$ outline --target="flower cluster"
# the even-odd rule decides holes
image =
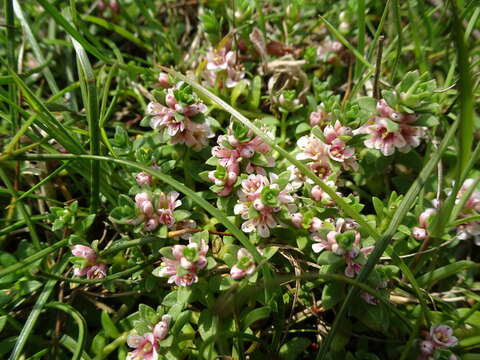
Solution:
[[[267,175],[263,167],[274,167],[274,159],[269,154],[271,150],[270,146],[263,141],[259,136],[255,136],[250,130],[240,125],[233,125],[228,129],[227,134],[218,136],[218,145],[212,148],[212,154],[218,164],[216,170],[208,172],[208,179],[214,183],[212,190],[221,196],[228,196],[232,191],[242,170],[248,173],[255,173]]]
[[[297,160],[313,160],[314,163],[319,163],[325,166],[329,165],[329,160],[335,161],[341,164],[346,170],[350,169],[354,170],[358,168],[358,165],[356,161],[354,148],[347,145],[347,141],[352,137],[352,130],[348,127],[342,126],[340,122],[337,120],[334,125],[328,125],[324,127],[323,132],[324,139],[319,138],[314,135],[302,136],[297,142],[297,146],[302,150],[297,156]],[[315,167],[315,165],[310,166]]]
[[[170,137],[173,144],[183,144],[198,151],[208,145],[208,138],[213,136],[212,132],[204,117],[207,107],[194,96],[192,88],[180,81],[174,88],[167,88],[163,104],[153,101],[148,104],[146,113],[150,120],[149,125],[156,130],[165,130]]]
[[[366,262],[366,256],[373,250],[373,246],[367,247],[362,247],[361,242],[361,235],[358,231],[354,230],[358,225],[352,220],[348,219],[339,218],[336,220],[325,221],[322,227],[318,232],[314,232],[311,237],[316,243],[312,245],[312,249],[315,253],[319,253],[325,250],[330,251],[337,255],[342,257],[346,263],[345,275],[352,278],[359,274],[363,266]]]
[[[355,130],[353,134],[367,134],[368,138],[364,141],[364,145],[369,148],[380,150],[384,156],[391,156],[397,148],[401,152],[405,153],[419,146],[422,138],[425,136],[425,127],[411,125],[416,121],[416,116],[411,114],[404,114],[395,112],[387,103],[383,98],[377,104],[377,115],[370,118],[368,122],[361,127]]]
[[[142,335],[132,334],[128,336],[127,341],[128,346],[135,349],[128,353],[126,360],[158,360],[159,357],[158,352],[160,348],[159,342],[167,337],[171,319],[171,315],[163,315],[162,320],[153,327],[153,331]]]
[[[420,214],[419,219],[419,226],[412,229],[412,233],[415,239],[420,240],[425,240],[429,238],[428,227],[428,223],[431,216],[435,214],[437,210],[433,208],[428,208]]]
[[[351,139],[352,133],[351,128],[343,126],[337,119],[334,125],[326,125],[323,129],[321,138],[312,134],[301,137],[296,143],[300,151],[296,156],[297,160],[307,161],[306,165],[321,179],[326,182],[330,187],[335,188],[335,183],[332,179],[334,175],[334,169],[332,165],[339,165],[346,170],[354,170],[358,169],[354,147],[348,146],[347,142]],[[306,183],[312,185],[309,189],[312,197],[316,201],[320,201],[325,205],[331,204],[331,199],[318,185],[314,185],[313,180],[304,176],[301,171],[292,165],[288,169],[291,174],[290,180],[294,188],[298,189]]]
[[[172,249],[172,258],[162,257],[162,265],[158,274],[161,277],[169,277],[168,283],[174,283],[179,286],[189,286],[198,281],[198,277],[197,272],[202,269],[207,265],[206,255],[209,247],[202,240],[200,243],[190,240],[189,245],[174,245]]]
[[[74,245],[71,250],[74,257],[77,257],[73,261],[75,265],[74,272],[74,276],[85,276],[89,279],[97,279],[105,277],[107,273],[107,267],[106,263],[99,261],[97,253],[89,247],[82,245]]]
[[[436,326],[432,326],[428,335],[426,339],[419,343],[421,353],[417,360],[426,360],[433,359],[435,352],[439,349],[447,348],[455,346],[457,344],[458,340],[453,334],[452,328],[446,325],[440,325]],[[453,353],[450,357],[450,360],[456,360],[457,358]]]
[[[247,275],[251,275],[255,272],[256,266],[253,257],[245,248],[240,248],[237,253],[237,262],[231,269],[230,274],[232,278],[237,279],[241,279]]]
[[[327,63],[332,63],[339,59],[340,54],[345,47],[338,41],[333,41],[328,35],[323,41],[319,47],[318,45],[317,52],[317,60]]]
[[[464,196],[467,196],[466,200],[456,220],[460,220],[480,214],[480,190],[471,188],[475,185],[475,179],[466,179],[457,194],[455,202],[458,205]],[[431,216],[437,213],[438,202],[435,200],[432,202],[435,207],[424,210],[420,215],[418,220],[419,226],[414,227],[412,230],[413,237],[418,240],[424,240],[429,239],[428,226],[431,221]],[[475,244],[480,246],[480,221],[476,220],[466,221],[457,226],[457,237],[462,240],[464,240],[473,237]]]
[[[467,179],[462,185],[457,195],[456,203],[460,202],[465,193],[470,192],[471,193],[464,205],[457,219],[463,219],[480,213],[480,190],[471,188],[475,185],[475,179]],[[457,236],[463,240],[468,238],[473,237],[476,245],[480,246],[480,221],[468,221],[458,226],[457,231]]]
[[[173,191],[168,193],[160,192],[154,192],[153,195],[148,192],[144,192],[138,193],[135,197],[135,201],[139,215],[135,219],[130,222],[133,224],[138,224],[144,222],[145,229],[148,231],[153,231],[160,225],[165,225],[171,228],[175,223],[174,210],[182,204],[181,200],[178,201],[179,193]]]
[[[309,121],[311,126],[322,126],[323,124],[331,120],[330,114],[324,109],[323,104],[320,104],[320,105],[316,110],[311,113],[309,117]]]
[[[207,62],[205,75],[209,86],[215,86],[231,88],[235,87],[238,82],[244,78],[245,72],[242,64],[238,63],[237,55],[235,51],[229,50],[225,47],[218,49],[210,49],[206,56]]]
[[[257,232],[260,236],[265,238],[270,236],[270,229],[275,227],[279,222],[276,214],[283,210],[288,212],[292,212],[296,210],[293,196],[289,193],[293,190],[289,183],[281,190],[279,184],[274,181],[279,178],[274,174],[270,174],[270,179],[263,175],[255,175],[253,174],[241,182],[241,188],[238,192],[239,201],[234,208],[234,213],[241,216],[242,219],[246,220],[241,227],[244,232],[248,233],[253,232]]]

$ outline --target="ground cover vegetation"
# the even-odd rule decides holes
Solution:
[[[479,153],[480,121],[475,112],[480,94],[480,8],[476,0],[344,0],[338,1],[262,0],[3,0],[0,21],[0,181],[0,359],[322,359],[374,360],[379,359],[480,359],[480,188]]]

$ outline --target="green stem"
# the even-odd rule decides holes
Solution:
[[[40,240],[33,223],[30,217],[31,217],[24,205],[22,201],[18,201],[18,195],[13,186],[9,178],[0,167],[0,177],[6,186],[10,193],[13,199],[12,205],[15,204],[28,227],[30,231],[30,235],[34,246],[37,250],[41,248],[40,244]]]
[[[45,305],[46,308],[51,308],[59,310],[64,312],[70,315],[74,319],[77,324],[78,328],[78,332],[77,345],[73,355],[72,360],[80,360],[82,356],[86,338],[86,331],[87,325],[85,320],[83,316],[73,307],[67,304],[59,302],[51,302]]]
[[[9,274],[19,270],[33,263],[38,260],[42,259],[48,255],[52,253],[58,249],[68,244],[68,240],[64,239],[46,248],[35,253],[35,254],[28,257],[4,269],[0,270],[0,278],[1,278]]]

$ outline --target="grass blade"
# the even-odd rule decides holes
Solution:
[[[33,309],[29,315],[25,324],[20,333],[16,342],[13,350],[8,360],[18,360],[20,357],[31,333],[37,321],[39,316],[43,309],[55,286],[57,284],[57,280],[49,280],[45,285],[37,300]],[[68,257],[65,257],[62,261],[55,266],[54,272],[59,274],[63,272],[66,267],[68,263]]]
[[[97,58],[107,63],[111,62],[106,56],[101,53],[80,34],[70,23],[48,0],[37,0],[44,9],[52,16],[56,23],[62,27],[67,33],[81,44],[84,49]]]

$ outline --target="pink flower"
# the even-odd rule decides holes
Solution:
[[[412,230],[413,237],[418,240],[424,240],[428,239],[429,235],[427,230],[428,224],[427,222],[430,217],[431,216],[437,212],[437,210],[433,208],[428,208],[420,214],[419,219],[419,227],[414,227]]]
[[[316,201],[321,202],[325,205],[333,205],[334,203],[329,195],[324,191],[318,185],[314,185],[312,189],[311,194],[312,198]],[[326,181],[325,184],[334,189],[336,189],[335,183],[332,181]]]
[[[88,279],[99,279],[105,277],[107,274],[107,266],[105,263],[101,262],[88,267],[87,266],[87,270],[86,275]]]
[[[324,123],[330,119],[330,118],[329,114],[321,107],[311,113],[309,118],[311,127],[312,126],[320,126]]]
[[[138,210],[142,213],[147,217],[149,217],[153,215],[154,209],[152,202],[148,193],[144,192],[140,193],[139,193],[135,196],[135,200]]]
[[[393,155],[395,148],[402,149],[406,148],[407,144],[405,140],[399,131],[394,132],[390,132],[387,127],[387,120],[383,118],[374,118],[373,123],[365,127],[362,132],[371,135],[368,139],[364,141],[365,146],[369,148],[377,149],[381,151],[383,155],[388,156]]]
[[[183,105],[179,103],[175,97],[175,89],[169,88],[165,97],[166,106],[153,101],[148,104],[146,113],[151,116],[150,125],[153,129],[166,129],[168,134],[171,138],[172,144],[183,144],[198,151],[208,145],[208,138],[214,136],[209,126],[206,122],[199,123],[190,119],[200,113],[205,113],[207,109],[206,105],[201,102],[194,103],[189,105]],[[180,82],[179,86],[182,86]]]
[[[345,275],[352,278],[360,273],[363,266],[363,263],[358,262],[359,258],[358,258],[360,254],[366,255],[370,254],[373,249],[373,246],[369,246],[371,247],[361,248],[359,252],[357,248],[351,251],[346,252],[344,257],[347,264],[345,271]],[[357,243],[356,246],[360,246]]]
[[[412,230],[412,234],[415,239],[420,240],[425,240],[429,237],[428,234],[427,230],[424,228],[418,227],[414,227]]]
[[[152,182],[152,177],[150,174],[143,172],[141,172],[136,175],[136,183],[139,185],[147,185],[151,186]]]
[[[74,245],[71,250],[71,251],[74,256],[84,258],[88,264],[92,264],[96,262],[97,258],[97,255],[95,251],[89,247],[82,245]]]
[[[320,139],[313,135],[303,136],[297,141],[297,145],[302,151],[296,155],[297,160],[305,160],[310,159],[316,161],[323,161],[328,158],[328,149],[326,145]]]
[[[328,35],[317,49],[317,59],[324,62],[330,63],[335,62],[338,58],[338,54],[343,50],[343,46],[340,42],[336,41],[332,41],[332,40]]]
[[[98,257],[95,251],[87,246],[79,245],[74,245],[72,248],[72,256],[84,258],[85,262],[82,267],[74,267],[74,276],[85,276],[89,279],[97,279],[105,277],[107,273],[107,265],[102,262],[98,262]]]
[[[199,151],[204,148],[208,146],[208,139],[214,136],[210,128],[207,123],[198,123],[185,118],[184,121],[184,129],[173,136],[171,140],[173,144],[184,144],[188,147],[190,147],[196,151]]]
[[[360,295],[365,302],[371,305],[378,305],[379,301],[376,297],[371,294],[366,292],[362,292],[361,295]]]
[[[212,155],[219,159],[219,165],[225,169],[222,170],[217,167],[217,171],[211,171],[208,175],[209,179],[216,185],[222,187],[220,190],[216,191],[218,195],[225,196],[230,194],[240,173],[240,164],[246,164],[245,169],[246,173],[252,173],[256,172],[265,176],[266,173],[262,167],[253,164],[250,159],[254,158],[256,154],[260,154],[265,155],[269,167],[274,166],[274,158],[267,155],[271,150],[270,146],[263,141],[260,137],[256,136],[249,130],[242,140],[235,138],[233,128],[230,127],[226,135],[220,135],[217,141],[219,145],[212,148]]]
[[[211,49],[207,54],[206,78],[210,86],[216,86],[218,78],[224,79],[224,85],[228,88],[234,88],[238,82],[244,78],[245,73],[242,65],[237,62],[237,57],[235,51],[229,51],[224,47],[217,50]],[[223,87],[223,83],[221,83],[219,87]]]
[[[296,207],[294,203],[294,199],[290,194],[292,187],[288,184],[284,189],[280,190],[278,184],[273,182],[278,178],[273,173],[271,176],[271,182],[265,175],[255,175],[251,174],[242,182],[241,188],[238,192],[239,201],[234,208],[234,213],[241,216],[242,219],[247,220],[242,225],[242,230],[247,233],[256,231],[262,237],[270,237],[270,229],[276,226],[278,222],[274,214],[285,208],[290,212],[296,211]]]
[[[247,275],[251,275],[255,272],[256,266],[253,257],[245,248],[240,248],[237,253],[237,262],[232,268],[230,272],[232,278],[237,279],[241,279]]]
[[[126,360],[135,360],[139,359],[146,360],[158,360],[158,354],[159,346],[158,342],[153,333],[147,333],[143,335],[128,335],[127,342],[128,346],[135,349],[134,351],[128,353]]]
[[[392,118],[392,116],[395,112],[394,109],[391,108],[384,99],[380,99],[377,104],[377,106],[376,108],[378,113],[381,117],[385,117]],[[395,115],[393,119],[396,117]]]
[[[306,165],[314,172],[314,174],[324,181],[328,179],[333,172],[330,163],[325,158],[320,161],[307,163]],[[304,184],[306,182],[313,185],[314,181],[308,177],[307,177],[297,168],[293,165],[290,165],[287,169],[290,173],[290,180],[292,188],[296,190],[300,189]]]
[[[162,320],[154,326],[153,333],[156,339],[161,340],[165,339],[167,337],[170,323],[171,321],[171,316],[167,314],[162,316]]]
[[[160,348],[159,341],[164,339],[168,334],[169,325],[171,320],[171,315],[163,315],[161,321],[154,326],[153,332],[150,332],[143,335],[137,335],[133,334],[128,336],[127,341],[128,346],[135,349],[132,352],[128,353],[126,360],[157,360],[159,348]]]
[[[208,251],[208,246],[203,242],[200,244],[190,241],[189,245],[176,245],[172,248],[173,260],[162,256],[162,267],[159,274],[162,277],[169,277],[168,283],[174,283],[179,286],[189,286],[198,281],[198,277],[197,272],[202,269],[207,265],[206,255]]]
[[[433,354],[435,350],[435,346],[433,342],[429,340],[423,340],[425,341],[421,341],[419,345],[421,353],[426,356],[432,355]]]
[[[312,240],[316,242],[316,243],[312,245],[312,249],[315,253],[319,253],[323,251],[324,250],[336,252],[339,248],[335,238],[336,232],[334,231],[330,231],[327,235],[326,239],[322,237],[321,237],[319,233],[315,233],[311,235]]]
[[[158,194],[156,212],[158,215],[158,222],[169,227],[173,226],[175,222],[175,219],[173,214],[174,210],[182,204],[181,200],[177,200],[180,194],[176,191],[172,191],[167,194],[163,192]]]
[[[298,228],[301,229],[303,224],[304,215],[301,213],[295,213],[291,215],[291,220],[293,225]]]
[[[380,116],[375,116],[369,120],[366,124],[353,132],[353,134],[368,134],[369,138],[364,141],[366,147],[380,150],[384,156],[391,156],[397,148],[401,152],[407,152],[420,145],[421,140],[425,135],[425,128],[411,125],[416,119],[415,115],[400,114],[395,112],[382,98],[377,104],[377,110]]]
[[[169,80],[168,74],[162,72],[162,73],[159,74],[158,81],[160,85],[164,88],[168,88],[172,87]]]
[[[438,326],[432,326],[430,330],[429,337],[435,346],[436,347],[451,347],[457,345],[458,339],[453,336],[453,332],[452,328],[446,325],[440,325]]]

